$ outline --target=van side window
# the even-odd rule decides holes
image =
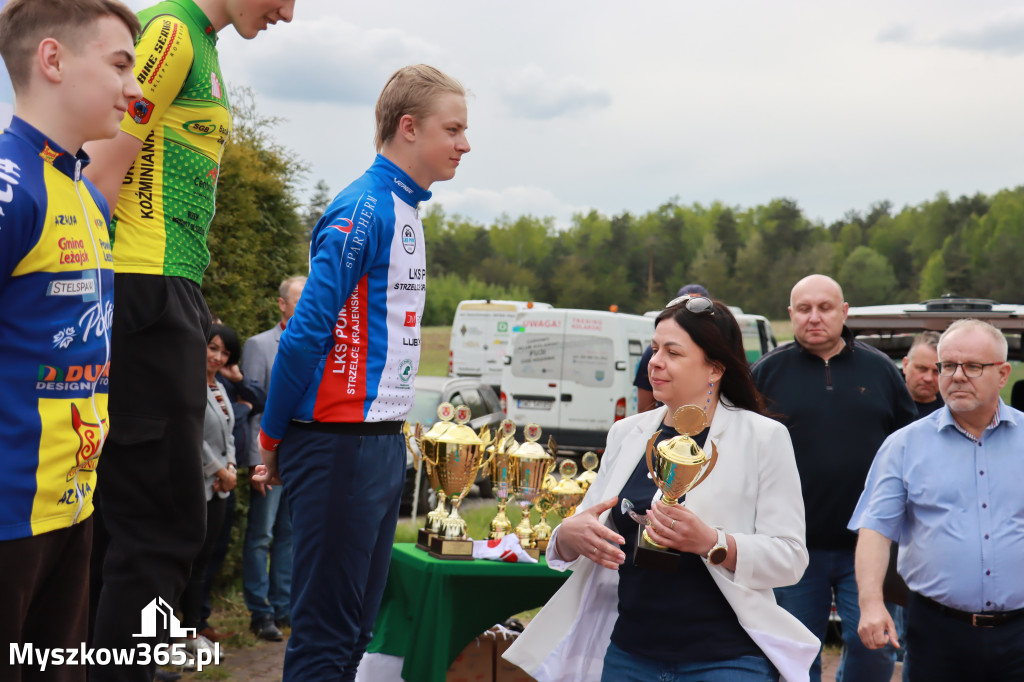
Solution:
[[[515,349],[510,367],[514,376],[529,378],[547,378],[553,380],[561,376],[562,352],[561,335],[525,333],[520,333],[515,340]]]
[[[567,334],[565,338],[563,363],[561,377],[587,387],[596,387],[611,386],[614,382],[614,341],[607,337],[590,336]]]

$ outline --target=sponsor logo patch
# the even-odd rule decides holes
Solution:
[[[146,124],[150,120],[154,107],[152,102],[145,98],[140,98],[132,101],[129,106],[129,113],[136,124]]]
[[[405,225],[402,230],[402,245],[404,250],[409,254],[413,254],[416,249],[416,237],[415,232],[411,226]]]
[[[97,300],[97,284],[94,271],[83,271],[81,279],[65,279],[53,280],[48,283],[46,292],[46,296],[81,296],[83,301],[88,302]]]

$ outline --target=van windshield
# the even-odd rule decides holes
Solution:
[[[599,387],[612,386],[614,379],[614,349],[612,339],[605,337],[569,334],[565,335],[523,333],[516,336],[513,358],[510,367],[513,376],[524,378],[535,378],[572,381],[586,387]]]

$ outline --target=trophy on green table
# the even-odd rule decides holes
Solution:
[[[525,442],[508,455],[512,473],[512,492],[522,509],[522,518],[515,530],[521,545],[528,554],[534,558],[539,558],[539,553],[530,522],[530,508],[543,493],[543,482],[554,466],[555,458],[536,442],[541,437],[541,428],[536,423],[530,423],[524,429]],[[557,447],[553,439],[549,439],[549,445],[557,452]]]
[[[479,436],[467,424],[471,416],[469,408],[463,404],[455,409],[455,423],[432,442],[424,439],[427,446],[424,456],[435,468],[438,477],[439,489],[447,493],[452,509],[448,516],[441,522],[442,532],[431,539],[429,553],[433,556],[444,559],[472,559],[473,545],[466,532],[466,522],[459,514],[459,505],[473,484],[490,441],[490,431],[485,428]]]
[[[589,487],[597,476],[596,470],[599,464],[599,458],[597,454],[589,450],[582,456],[581,461],[585,470],[576,479],[579,484],[585,493]]]
[[[497,513],[490,523],[489,539],[500,539],[512,531],[512,526],[506,514],[506,505],[511,492],[512,471],[508,456],[518,448],[518,444],[515,440],[515,424],[510,419],[506,419],[501,422],[498,433],[492,445],[487,448],[490,456],[484,466],[492,482],[494,493],[498,500],[498,509]]]
[[[429,551],[430,541],[442,531],[442,525],[448,514],[445,504],[446,494],[439,481],[435,465],[426,455],[429,449],[432,453],[436,448],[436,442],[443,434],[456,425],[451,421],[455,414],[455,408],[448,402],[440,404],[437,411],[438,419],[425,434],[422,425],[418,421],[411,435],[407,421],[403,428],[407,444],[414,456],[417,466],[423,466],[428,479],[428,485],[435,490],[438,502],[436,507],[427,514],[424,528],[418,531],[416,547],[424,551]],[[411,447],[415,443],[416,447]]]
[[[645,454],[651,477],[661,494],[653,504],[678,505],[681,497],[704,481],[717,463],[718,451],[713,441],[711,457],[690,437],[703,431],[708,426],[708,419],[704,410],[695,405],[686,405],[679,408],[673,416],[673,425],[680,434],[655,446],[658,434],[653,435],[648,442]],[[646,529],[638,535],[637,543],[634,553],[634,566],[674,571],[678,564],[679,552],[662,546],[652,540]]]
[[[559,466],[560,480],[552,487],[550,494],[555,502],[555,511],[562,520],[574,514],[577,507],[585,495],[585,491],[583,487],[575,476],[578,468],[575,462],[570,459],[564,459]]]

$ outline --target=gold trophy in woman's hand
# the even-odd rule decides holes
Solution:
[[[690,437],[701,433],[708,425],[708,419],[704,410],[695,405],[686,405],[679,408],[673,416],[673,426],[681,434],[655,446],[658,434],[654,434],[648,442],[645,455],[650,475],[661,494],[656,493],[654,504],[676,505],[683,496],[705,480],[716,464],[718,455],[716,445],[712,442],[711,457]],[[645,529],[638,537],[633,564],[640,567],[668,570],[675,570],[678,563],[679,552],[662,546],[652,540]]]

